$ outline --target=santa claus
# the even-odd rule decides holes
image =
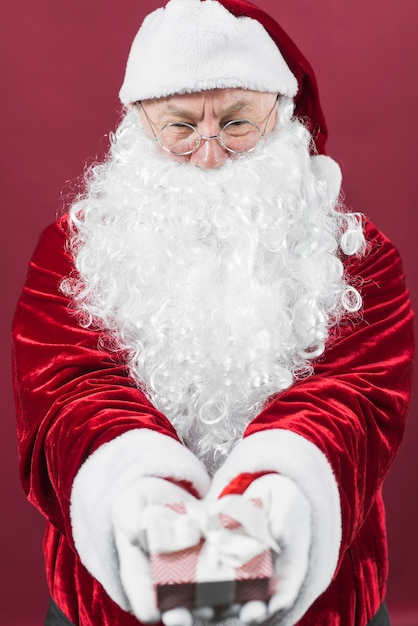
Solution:
[[[202,623],[358,626],[390,624],[384,603],[388,562],[381,486],[402,439],[409,397],[413,346],[411,311],[398,252],[364,216],[346,210],[340,198],[341,174],[337,163],[325,155],[326,128],[311,66],[274,20],[250,3],[239,0],[172,0],[145,19],[132,45],[120,97],[126,112],[112,139],[107,160],[89,169],[84,190],[66,213],[42,234],[14,320],[15,383],[23,483],[30,500],[48,519],[44,548],[51,601],[46,624],[129,626],[163,621],[166,626]],[[151,558],[154,542],[160,552],[177,551],[209,539],[203,528],[214,512],[224,514],[242,510],[242,535],[233,529],[216,535],[220,553],[227,542],[237,564],[248,539],[271,549],[273,569],[267,598],[226,599],[221,591],[188,607],[180,600],[169,610],[159,604]],[[184,505],[181,530],[159,519],[173,502]],[[247,521],[248,501],[261,503],[260,524]],[[226,568],[219,553],[209,581],[220,583]]]

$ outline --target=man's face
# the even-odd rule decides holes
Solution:
[[[157,136],[162,128],[168,123],[187,123],[195,127],[203,137],[212,137],[218,135],[226,123],[233,121],[245,119],[256,123],[262,132],[266,127],[265,138],[274,127],[276,119],[276,111],[269,117],[275,102],[276,94],[258,92],[241,89],[217,89],[195,93],[169,96],[164,98],[143,101],[142,104],[149,119],[147,120],[143,109],[138,105],[138,110],[145,130],[152,138],[153,134],[150,125]],[[224,149],[216,139],[203,140],[197,151],[192,154],[180,157],[163,151],[170,158],[183,161],[204,169],[216,169],[220,167],[230,158],[237,158],[237,155]]]

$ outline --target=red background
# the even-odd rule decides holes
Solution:
[[[2,229],[1,262],[3,299],[1,309],[1,402],[3,422],[1,444],[0,623],[10,626],[42,626],[47,598],[41,553],[42,519],[25,500],[19,486],[10,373],[10,328],[12,315],[25,275],[26,267],[40,230],[54,219],[83,169],[85,162],[102,156],[107,144],[105,134],[115,127],[120,109],[117,96],[130,43],[144,15],[159,5],[158,0],[127,0],[116,2],[101,0],[18,0],[2,3],[0,19],[2,106],[0,142],[1,148]],[[416,25],[418,21],[417,0],[320,0],[258,0],[258,4],[277,18],[315,66],[330,131],[329,151],[342,165],[347,204],[369,215],[397,244],[403,256],[413,301],[417,310],[417,224],[416,200],[418,128],[417,123],[418,99]],[[417,573],[418,551],[418,474],[415,448],[418,440],[416,385],[406,440],[385,486],[391,556],[391,574],[388,600],[394,626],[414,626],[418,625]]]

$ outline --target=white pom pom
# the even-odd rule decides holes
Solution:
[[[342,175],[341,170],[337,162],[330,157],[323,155],[316,155],[311,157],[312,169],[317,178],[325,182],[328,188],[328,197],[332,202],[336,202],[340,192],[342,179]]]

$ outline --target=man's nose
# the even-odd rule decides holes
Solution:
[[[231,155],[231,154],[223,148],[216,137],[208,137],[202,139],[202,143],[196,152],[191,155],[190,159],[190,163],[198,167],[206,169],[216,169],[222,166]]]

